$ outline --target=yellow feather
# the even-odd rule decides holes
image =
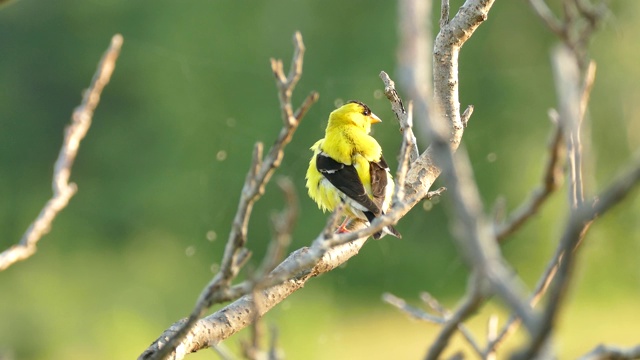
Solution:
[[[319,208],[324,211],[333,211],[345,196],[336,188],[317,170],[316,159],[319,153],[323,153],[335,160],[346,165],[354,165],[360,179],[368,195],[372,199],[371,180],[369,162],[379,162],[382,156],[382,149],[375,139],[369,135],[371,124],[381,120],[372,114],[368,116],[363,114],[363,106],[357,103],[348,103],[333,111],[330,115],[324,138],[316,142],[311,148],[314,154],[310,161],[306,176],[306,185],[310,197],[317,203]],[[388,175],[386,197],[382,207],[384,212],[389,207],[393,186],[392,175]],[[363,213],[346,202],[345,210],[350,217],[364,218]]]

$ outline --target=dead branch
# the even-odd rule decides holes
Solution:
[[[405,300],[394,295],[390,293],[384,293],[382,296],[383,301],[395,307],[414,319],[421,320],[437,324],[444,324],[446,320],[443,317],[439,316],[432,315],[416,307],[407,304]]]
[[[268,287],[261,291],[264,300],[257,316],[261,316],[299,289],[311,278],[333,270],[357,254],[366,239],[361,239],[329,249],[312,267],[304,267],[316,257],[311,248],[298,249],[288,256],[272,273],[271,278],[289,278],[284,282],[280,281],[278,285]],[[182,359],[187,354],[210,347],[227,338],[249,325],[256,315],[256,310],[253,304],[253,295],[245,295],[222,309],[208,316],[198,320],[183,339],[176,347],[171,359]],[[179,329],[185,320],[181,320],[167,329],[156,342],[165,341]],[[146,360],[144,352],[140,358]],[[295,269],[301,269],[298,273]],[[248,290],[243,288],[242,291]]]
[[[393,202],[397,204],[404,202],[405,191],[406,175],[411,164],[417,159],[419,152],[416,139],[412,130],[413,122],[413,107],[411,102],[406,110],[395,88],[395,84],[390,78],[386,72],[382,71],[380,75],[385,87],[385,94],[390,102],[395,115],[400,124],[400,128],[403,134],[402,142],[400,152],[398,159],[398,167],[395,179],[395,196]]]
[[[495,235],[496,239],[500,242],[504,241],[508,236],[514,233],[532,217],[536,214],[543,204],[560,185],[562,178],[562,165],[561,161],[564,150],[564,145],[561,126],[558,122],[554,122],[553,132],[549,146],[549,154],[542,179],[542,185],[533,191],[527,202],[519,206],[511,215],[508,220],[496,226]]]
[[[108,83],[112,74],[123,43],[123,38],[119,33],[112,37],[110,45],[102,57],[88,89],[84,91],[82,100],[79,106],[74,109],[71,123],[66,129],[63,143],[54,167],[52,187],[53,195],[30,226],[22,237],[19,243],[0,253],[0,271],[4,270],[15,263],[27,259],[37,251],[37,244],[42,237],[50,231],[52,223],[60,211],[64,209],[73,195],[77,192],[77,185],[69,182],[72,167],[78,152],[80,142],[85,136],[91,124],[94,112],[99,103],[101,94],[104,88]]]
[[[431,23],[432,1],[400,0],[398,4],[399,30],[399,45],[397,49],[397,57],[398,61],[397,68],[399,81],[408,99],[428,98],[432,97],[432,42]],[[418,104],[413,115],[422,139],[427,139],[428,135],[426,125],[426,118],[429,113],[429,109],[422,107],[429,104],[422,102]],[[389,94],[385,93],[390,100]],[[416,159],[412,158],[411,163]]]
[[[447,319],[434,342],[430,346],[425,359],[430,360],[435,360],[439,358],[442,352],[446,347],[455,330],[459,329],[463,321],[480,307],[484,301],[483,295],[481,294],[479,286],[479,281],[476,281],[475,276],[472,276],[468,284],[466,295],[462,302],[453,313]],[[473,347],[480,354],[480,350],[476,342],[472,341]]]

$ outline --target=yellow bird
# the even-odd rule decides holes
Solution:
[[[390,205],[394,187],[394,183],[387,164],[382,155],[382,149],[376,140],[369,135],[372,124],[378,123],[382,120],[371,112],[370,108],[362,102],[351,100],[330,114],[324,138],[316,142],[311,148],[313,153],[306,176],[306,185],[309,195],[323,211],[332,211],[342,202],[346,216],[345,222],[339,227],[338,232],[345,232],[347,222],[354,217],[370,222],[387,211]],[[392,226],[388,226],[373,235],[374,240],[388,234],[401,238],[400,233]]]

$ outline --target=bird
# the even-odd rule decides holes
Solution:
[[[351,100],[330,113],[324,137],[316,142],[310,149],[313,152],[306,175],[306,185],[309,195],[323,211],[334,211],[337,206],[342,203],[346,218],[336,232],[348,232],[346,225],[349,220],[356,218],[371,222],[389,210],[394,189],[394,183],[387,164],[383,156],[381,146],[370,134],[371,125],[382,121],[367,105],[360,101]],[[386,233],[401,239],[401,234],[390,224],[372,235],[374,239],[381,239]]]

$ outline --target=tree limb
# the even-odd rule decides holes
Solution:
[[[119,33],[112,37],[110,45],[103,56],[94,75],[89,88],[84,91],[82,100],[79,106],[74,109],[71,123],[66,129],[64,140],[54,167],[52,187],[53,195],[30,226],[22,237],[19,243],[0,253],[0,271],[4,270],[15,263],[27,259],[37,251],[37,244],[44,235],[49,232],[53,221],[60,211],[64,209],[77,190],[77,185],[69,182],[72,167],[78,151],[80,143],[85,136],[91,124],[94,112],[100,100],[101,93],[109,81],[112,74],[123,43],[123,38]]]

